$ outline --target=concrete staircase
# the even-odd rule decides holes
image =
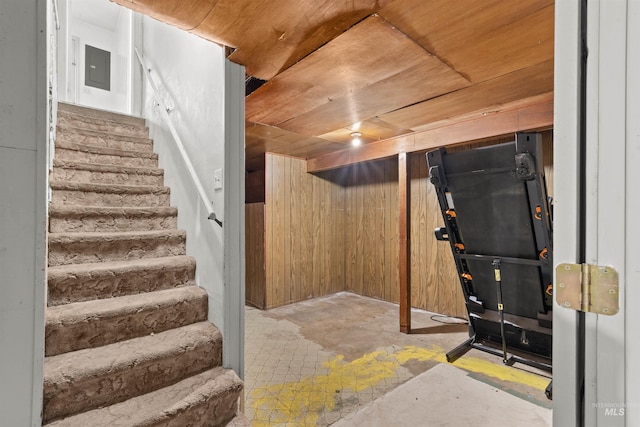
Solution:
[[[48,306],[46,312],[43,421],[47,426],[200,426],[249,425],[245,418],[236,414],[242,383],[233,371],[221,368],[222,336],[216,327],[207,321],[207,293],[194,283],[195,261],[185,253],[185,232],[176,229],[177,210],[169,206],[169,188],[163,186],[163,171],[157,168],[157,156],[153,151],[143,119],[60,103],[54,165],[51,175],[52,201],[50,207],[49,230]]]

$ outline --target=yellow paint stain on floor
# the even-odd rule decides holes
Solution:
[[[322,412],[331,412],[335,407],[335,398],[336,394],[345,390],[356,392],[362,391],[379,383],[383,380],[395,376],[399,366],[397,361],[392,358],[385,351],[375,351],[349,363],[345,362],[343,356],[338,356],[325,364],[329,371],[327,375],[317,375],[303,378],[298,382],[291,382],[260,387],[252,391],[250,396],[254,401],[255,417],[254,426],[265,426],[289,422],[293,422],[301,426],[311,425],[315,426]]]
[[[390,353],[382,350],[369,353],[350,362],[345,362],[343,356],[338,356],[325,364],[328,374],[305,377],[296,382],[273,384],[254,389],[249,396],[255,411],[253,426],[266,426],[289,423],[294,423],[299,426],[315,426],[323,413],[333,411],[336,406],[336,395],[344,391],[357,393],[379,384],[386,379],[395,377],[400,366],[410,361],[433,361],[446,363],[445,351],[439,347],[423,348],[407,346]],[[452,364],[457,367],[475,373],[480,373],[501,380],[528,385],[544,391],[549,380],[537,375],[493,363],[474,357],[462,357]]]
[[[549,379],[529,372],[519,370],[511,367],[490,362],[486,360],[474,357],[461,357],[451,364],[452,365],[470,372],[479,373],[499,380],[522,384],[530,386],[539,390],[545,390],[549,382]],[[428,361],[431,360],[446,363],[446,356],[444,350],[440,348],[434,347],[427,349],[411,346],[407,346],[397,354],[400,364],[403,364],[410,360]]]

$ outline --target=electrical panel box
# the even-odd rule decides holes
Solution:
[[[110,59],[111,53],[107,51],[88,45],[85,46],[85,85],[105,90],[110,92]]]

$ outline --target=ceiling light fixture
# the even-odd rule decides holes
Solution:
[[[352,137],[352,141],[351,141],[353,146],[357,146],[361,145],[361,141],[362,142],[360,138],[362,135],[362,133],[360,132],[353,132],[349,135]]]

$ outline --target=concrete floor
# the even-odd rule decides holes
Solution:
[[[468,425],[470,419],[474,425],[551,426],[551,403],[543,394],[550,379],[529,368],[503,366],[501,358],[473,349],[453,364],[447,364],[444,353],[468,338],[466,325],[440,323],[431,319],[432,313],[416,310],[412,314],[413,333],[409,335],[398,333],[398,305],[346,293],[341,293],[265,311],[247,307],[245,322],[245,413],[254,426],[326,426],[336,423],[341,426],[377,425],[410,426]],[[509,420],[503,425],[499,420]]]

